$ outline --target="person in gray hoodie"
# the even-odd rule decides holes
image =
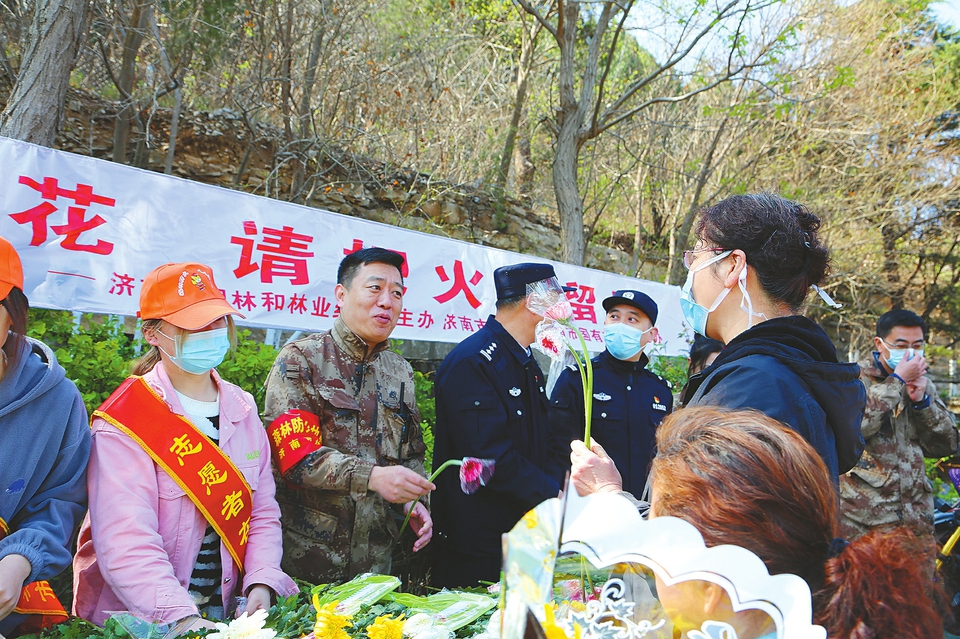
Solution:
[[[0,236],[0,414],[0,636],[10,637],[33,632],[66,619],[66,614],[46,580],[62,572],[72,562],[71,541],[87,506],[86,475],[91,443],[86,410],[78,390],[45,344],[25,336],[28,302],[24,294],[21,260],[12,245]]]

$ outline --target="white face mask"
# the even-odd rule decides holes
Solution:
[[[748,265],[745,265],[738,278],[738,285],[742,294],[742,298],[740,308],[748,314],[748,328],[752,327],[754,323],[754,317],[763,318],[764,320],[769,319],[762,313],[758,313],[754,312],[751,298],[747,290],[747,273]]]

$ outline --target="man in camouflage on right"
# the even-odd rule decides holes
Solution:
[[[866,388],[868,399],[862,423],[862,434],[867,445],[858,465],[840,477],[840,489],[843,533],[848,540],[857,537],[876,527],[906,525],[921,535],[933,534],[933,490],[925,472],[924,457],[943,457],[957,452],[958,434],[955,418],[940,399],[933,384],[926,376],[927,364],[923,354],[927,330],[924,320],[911,311],[894,309],[878,318],[875,344],[877,349],[868,360],[860,362],[861,380]]]

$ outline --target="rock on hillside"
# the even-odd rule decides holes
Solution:
[[[478,188],[442,182],[405,166],[396,166],[353,154],[333,145],[313,144],[299,148],[283,144],[283,131],[235,111],[223,108],[207,112],[182,112],[172,172],[180,177],[284,200],[292,200],[317,208],[549,259],[557,259],[560,252],[559,227],[554,212],[536,213],[524,201],[500,198]],[[70,152],[106,159],[111,158],[116,103],[71,89],[68,96],[64,120],[56,147]],[[149,144],[132,129],[126,162],[161,173],[165,162],[171,113],[169,109],[141,112],[141,120],[149,130]],[[588,266],[624,274],[629,269],[630,255],[612,248],[591,246]]]

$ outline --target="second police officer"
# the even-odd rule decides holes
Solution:
[[[606,313],[604,327],[605,350],[592,359],[594,374],[593,391],[592,438],[605,449],[622,475],[623,489],[638,496],[643,493],[649,464],[653,456],[655,432],[661,421],[672,410],[673,400],[670,383],[645,368],[649,361],[644,351],[647,344],[656,341],[658,308],[654,300],[642,292],[633,290],[619,290],[602,302]],[[583,438],[585,422],[582,383],[578,370],[568,367],[560,374],[550,398],[550,424],[565,455],[556,455],[554,461],[560,465],[551,471],[560,481],[569,467],[570,441]]]

